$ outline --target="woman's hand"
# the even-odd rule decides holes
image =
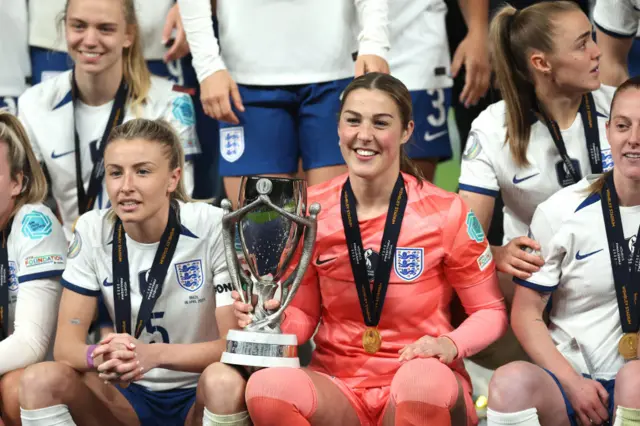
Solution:
[[[128,334],[121,334],[111,333],[102,340],[99,345],[93,352],[92,357],[95,359],[102,355],[102,361],[97,367],[99,377],[103,380],[112,382],[127,383],[142,379],[144,372],[148,371],[156,367],[151,358],[148,344],[143,343]]]
[[[499,247],[492,247],[494,261],[498,270],[521,279],[527,279],[535,272],[539,271],[540,267],[544,265],[544,259],[538,254],[541,246],[529,237],[521,236],[510,241],[507,245]]]
[[[412,343],[400,349],[399,354],[400,354],[399,361],[408,361],[417,357],[420,358],[438,358],[442,363],[447,364],[451,363],[456,357],[458,353],[457,347],[452,340],[447,337],[442,336],[437,338],[430,336],[424,336],[413,343]]]
[[[564,389],[570,402],[574,408],[577,418],[582,426],[601,425],[609,418],[608,413],[608,401],[609,395],[600,382],[576,375],[576,377],[568,382],[562,383]]]
[[[230,296],[235,300],[234,305],[234,314],[238,320],[238,324],[240,328],[244,328],[252,322],[252,318],[250,314],[253,310],[253,305],[246,303],[242,302],[240,298],[240,294],[234,290]],[[265,302],[264,308],[269,311],[277,310],[280,306],[280,300],[272,299]]]

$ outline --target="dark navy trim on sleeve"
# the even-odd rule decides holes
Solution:
[[[185,155],[185,162],[188,161],[192,161],[196,159],[201,156],[201,153],[193,153],[195,154],[191,154]]]
[[[537,284],[524,280],[514,277],[513,282],[520,285],[542,293],[547,293],[555,291],[558,287],[558,285],[551,287],[544,286]]]
[[[463,190],[465,191],[477,193],[483,195],[487,195],[492,197],[496,197],[499,195],[499,191],[495,190],[488,189],[471,185],[463,184],[459,184],[459,190]]]
[[[606,34],[612,37],[617,38],[635,38],[636,34],[635,32],[631,34],[626,34],[618,33],[614,31],[606,29],[601,26],[596,22],[594,22],[596,27],[601,31]]]
[[[45,278],[60,277],[64,271],[64,268],[59,270],[50,270],[32,274],[18,276],[18,280],[20,284],[35,280],[41,279]]]
[[[101,294],[101,290],[90,290],[73,284],[69,282],[64,279],[61,279],[61,282],[62,286],[70,290],[83,295],[88,296],[92,296],[96,297]]]

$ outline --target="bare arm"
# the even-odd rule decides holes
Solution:
[[[86,358],[88,346],[86,343],[89,327],[96,313],[97,307],[97,298],[93,296],[86,296],[65,288],[62,293],[62,298],[60,304],[56,339],[54,349],[54,356],[55,360],[70,366],[79,371],[88,371],[92,369],[88,366]]]
[[[601,80],[603,84],[615,87],[617,87],[629,78],[628,69],[628,57],[634,38],[632,37],[615,37],[608,35],[597,27],[596,34],[598,46],[601,50],[600,69]]]
[[[537,365],[553,372],[561,382],[565,383],[570,380],[581,377],[572,366],[557,349],[549,333],[548,327],[543,320],[542,315],[552,293],[541,293],[523,286],[516,286],[511,317],[511,323],[514,333],[527,353]]]
[[[486,235],[489,231],[492,216],[495,205],[495,198],[491,196],[476,193],[462,190],[458,193],[468,207],[472,210],[480,222]]]
[[[488,22],[489,0],[458,0],[459,5],[469,32],[470,33],[480,32],[486,35],[488,32]]]

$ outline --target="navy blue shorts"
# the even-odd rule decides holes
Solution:
[[[155,426],[159,425],[168,426],[184,426],[185,421],[190,409],[194,405],[196,398],[196,387],[191,388],[162,391],[151,391],[144,387],[134,383],[125,389],[118,386],[116,387],[128,401],[134,409],[142,426]]]
[[[578,426],[575,409],[573,408],[571,403],[568,399],[566,394],[561,384],[555,375],[551,371],[544,369],[553,379],[559,387],[565,403],[567,413],[571,426]],[[601,383],[609,395],[608,403],[608,410],[609,420],[612,421],[614,414],[615,404],[614,399],[615,379],[611,380],[596,380]]]
[[[304,170],[336,165],[344,163],[338,144],[339,140],[337,131],[340,96],[352,79],[348,78],[324,83],[272,87],[239,85],[239,90],[246,112],[234,111],[240,121],[239,125],[220,122],[220,175],[225,176],[235,176],[271,173],[297,173],[300,157]]]
[[[412,139],[404,146],[409,157],[416,160],[427,159],[434,159],[442,161],[452,158],[452,151],[448,126],[448,112],[451,104],[452,88],[440,89],[413,91],[411,93],[413,108],[413,116],[415,127]]]
[[[10,113],[14,115],[17,115],[17,109],[18,99],[17,97],[7,96],[1,96],[0,94],[0,111],[5,111]]]

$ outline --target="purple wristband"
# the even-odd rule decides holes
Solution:
[[[87,347],[86,358],[87,364],[89,368],[93,368],[95,367],[94,362],[92,355],[92,354],[94,350],[98,345],[94,344]]]

